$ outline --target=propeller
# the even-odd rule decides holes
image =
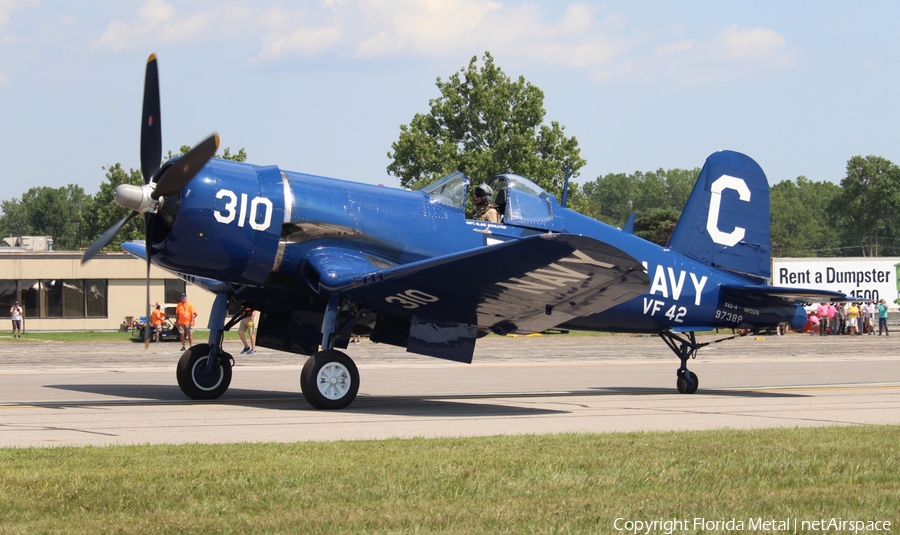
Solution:
[[[120,229],[136,216],[143,215],[146,252],[146,297],[147,309],[145,327],[145,347],[150,343],[150,294],[151,240],[154,221],[153,217],[165,201],[165,197],[179,193],[214,155],[219,147],[219,136],[215,133],[208,137],[173,164],[161,168],[162,151],[159,80],[156,54],[151,54],[147,60],[144,89],[141,132],[141,168],[144,179],[143,187],[124,183],[116,187],[114,201],[121,206],[132,209],[130,214],[109,228],[87,248],[82,257],[81,264],[89,261],[114,238]]]

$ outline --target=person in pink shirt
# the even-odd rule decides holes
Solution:
[[[827,307],[829,308],[828,312],[829,334],[836,335],[834,334],[839,334],[838,329],[838,322],[837,307],[832,303]]]
[[[820,303],[816,311],[817,315],[820,319],[819,326],[819,334],[823,336],[827,334],[828,319],[829,306],[825,303]]]

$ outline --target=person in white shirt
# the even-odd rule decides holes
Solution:
[[[24,314],[23,310],[18,301],[15,301],[14,305],[11,307],[10,311],[14,338],[21,338],[22,328],[22,323],[24,318]]]

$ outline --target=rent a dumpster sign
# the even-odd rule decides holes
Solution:
[[[855,257],[853,258],[792,258],[772,259],[772,285],[779,286],[830,290],[842,292],[863,301],[877,301],[884,298],[889,304],[900,298],[900,286],[898,286],[898,272],[900,272],[900,257]]]

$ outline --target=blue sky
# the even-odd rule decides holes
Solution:
[[[851,156],[873,154],[899,163],[900,91],[900,3],[887,1],[847,2],[692,1],[590,2],[487,0],[329,0],[298,2],[273,0],[0,0],[0,200],[18,197],[30,187],[78,184],[92,195],[104,179],[102,166],[118,162],[139,168],[139,124],[144,65],[151,51],[160,57],[163,152],[197,142],[217,130],[225,147],[247,149],[251,162],[363,182],[397,185],[399,181],[385,172],[391,144],[416,113],[428,111],[428,99],[438,97],[435,79],[449,77],[487,49],[510,77],[522,76],[545,91],[546,122],[558,120],[578,141],[587,164],[577,181],[584,182],[609,173],[698,167],[713,150],[729,149],[747,153],[764,168],[772,184],[802,175],[812,180],[840,181]]]

